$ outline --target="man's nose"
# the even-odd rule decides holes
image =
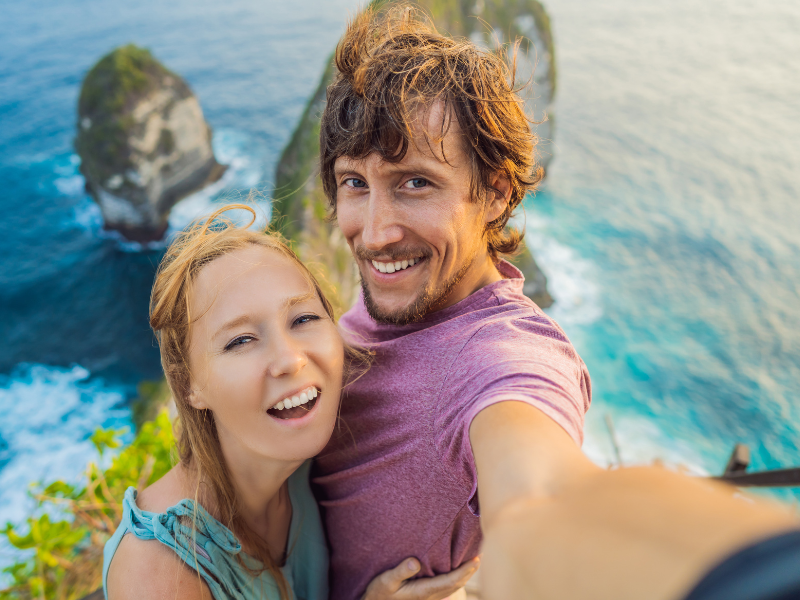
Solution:
[[[397,217],[390,193],[384,190],[370,190],[370,195],[363,221],[363,228],[361,234],[362,242],[367,249],[374,251],[379,251],[388,246],[403,240],[403,227],[397,222]]]
[[[272,377],[277,378],[289,375],[289,376],[298,374],[308,362],[307,354],[299,344],[289,336],[278,336],[269,346],[269,350],[270,354],[268,366],[269,373]]]

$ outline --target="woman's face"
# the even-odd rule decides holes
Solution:
[[[223,450],[289,461],[303,460],[319,453],[330,438],[338,411],[343,369],[343,342],[333,321],[327,314],[312,285],[292,260],[271,249],[252,245],[217,258],[200,270],[190,296],[191,315],[197,320],[190,326],[189,363],[191,374],[191,403],[195,408],[210,409],[214,415]],[[287,407],[305,400],[302,405]]]

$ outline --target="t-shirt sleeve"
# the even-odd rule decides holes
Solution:
[[[473,512],[477,515],[477,474],[469,436],[470,425],[477,414],[493,404],[506,401],[520,401],[536,407],[562,427],[578,445],[582,445],[584,416],[591,399],[590,379],[585,365],[561,330],[545,315],[489,323],[472,336],[457,357],[444,384],[450,388],[446,395],[457,400],[441,407],[435,424],[437,444],[447,472],[455,474],[470,490],[469,499]]]

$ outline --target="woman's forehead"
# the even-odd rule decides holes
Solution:
[[[204,267],[195,279],[189,298],[192,313],[197,316],[197,324],[204,320],[211,326],[232,312],[240,312],[244,309],[261,312],[279,311],[285,304],[285,299],[313,294],[315,290],[310,280],[295,261],[274,249],[256,245],[251,245],[230,252],[216,259]]]

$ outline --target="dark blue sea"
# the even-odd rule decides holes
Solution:
[[[593,374],[594,403],[587,420],[586,453],[602,465],[615,461],[604,417],[613,417],[624,464],[660,461],[698,473],[719,473],[736,441],[750,445],[755,467],[800,466],[800,5],[792,0],[673,2],[553,0],[545,3],[553,20],[558,70],[554,138],[546,149],[555,156],[544,188],[527,202],[524,224],[530,244],[548,277],[556,303],[549,311],[565,328]],[[45,478],[75,478],[95,455],[87,437],[97,426],[130,426],[129,404],[138,382],[160,377],[158,353],[146,319],[149,290],[163,247],[137,247],[103,231],[99,211],[84,191],[73,146],[79,85],[90,66],[113,47],[130,42],[145,46],[192,85],[214,130],[216,156],[231,167],[222,181],[177,205],[170,222],[176,230],[217,203],[239,199],[256,189],[266,216],[275,165],[349,15],[359,4],[354,0],[174,2],[97,0],[0,0],[0,216],[0,523],[24,518],[29,483]],[[0,547],[0,564],[10,558]]]

